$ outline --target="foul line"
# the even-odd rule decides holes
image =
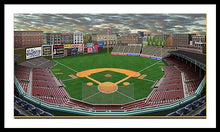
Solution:
[[[131,100],[136,100],[132,98],[118,91],[115,91],[122,95],[127,97],[128,98],[133,99]]]
[[[148,79],[141,79],[144,80],[153,82],[157,82],[156,81]]]
[[[72,80],[76,78],[70,78],[68,79],[62,80],[62,82],[65,81]]]
[[[79,72],[75,70],[61,63],[57,61],[53,60],[54,61],[63,66],[73,71],[77,72]]]
[[[159,61],[155,63],[137,72],[139,72],[139,73],[147,69],[148,68],[149,68],[155,65],[161,61]]]
[[[101,92],[98,92],[84,99],[83,100],[83,101],[88,99],[89,98],[90,98],[98,94],[99,93]]]

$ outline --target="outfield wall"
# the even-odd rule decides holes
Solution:
[[[162,60],[162,58],[160,57],[147,55],[143,54],[135,53],[123,53],[111,52],[111,55],[115,55],[126,56],[138,56],[152,59],[157,60],[163,61]]]

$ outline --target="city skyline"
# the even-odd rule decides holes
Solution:
[[[43,31],[46,33],[69,33],[78,32],[89,33],[106,32],[109,27],[113,33],[136,33],[140,30],[146,34],[172,34],[170,33],[177,34],[206,34],[206,14],[169,14],[164,14],[14,14],[14,31]]]

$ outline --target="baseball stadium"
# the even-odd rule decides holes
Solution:
[[[173,116],[177,117],[184,116],[205,117],[206,107],[206,55],[188,51],[181,50],[181,48],[171,48],[163,46],[152,46],[140,44],[117,44],[109,48],[104,47],[100,44],[95,44],[91,44],[74,46],[62,44],[60,45],[42,45],[42,47],[36,47],[20,49],[14,51],[14,93],[15,117],[19,117],[26,115],[32,117],[39,117],[44,116],[48,117],[65,116],[129,116],[161,116],[166,117]]]

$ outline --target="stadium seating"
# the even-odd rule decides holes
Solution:
[[[199,116],[206,116],[206,108],[204,108],[204,109],[200,111]]]
[[[34,115],[35,116],[39,116],[45,112],[43,110],[39,108],[36,108],[31,111]]]
[[[43,109],[38,108],[31,104],[16,96],[14,96],[14,101],[17,106],[18,107],[14,108],[14,116],[27,116],[23,114],[19,111],[22,110],[23,110],[23,113],[31,113],[31,116],[53,116],[53,115],[49,113],[42,110]],[[28,116],[30,116],[29,114]]]
[[[175,111],[170,113],[166,116],[181,116]]]
[[[24,116],[20,111],[14,108],[14,116]]]
[[[164,58],[165,57],[169,56],[171,54],[168,52],[173,51],[176,49],[172,49],[163,47],[161,49],[161,46],[147,46],[149,45],[145,46],[142,48],[142,53],[140,54],[146,55],[160,57]]]
[[[193,116],[193,115],[189,113],[198,113],[195,111],[199,111],[197,110],[202,108],[204,109],[200,110],[198,114],[195,114],[195,116],[206,116],[206,108],[203,108],[206,101],[204,100],[206,100],[206,96],[204,96],[183,107],[178,109],[177,111],[172,112],[167,115],[168,116],[177,116],[175,115],[182,116]]]
[[[18,105],[20,106],[22,102],[22,99],[18,98],[19,97],[14,96],[14,102]]]
[[[198,101],[203,104],[206,103],[206,96],[202,96],[204,97],[201,97]]]
[[[29,111],[33,111],[31,110],[35,109],[35,106],[31,104],[28,104],[24,106],[24,109]]]
[[[143,46],[139,45],[133,46],[128,45],[130,46],[126,45],[118,45],[114,47],[111,53],[114,53],[112,54],[117,53],[132,54],[140,54],[141,48]]]
[[[193,102],[192,105],[194,105],[195,109],[196,108],[202,105],[202,103],[197,100]]]
[[[189,111],[191,111],[195,109],[195,106],[191,104],[189,104],[185,106],[185,110],[186,109]]]
[[[186,88],[186,92],[187,96],[189,96],[193,94],[194,94],[202,80],[204,75],[200,75],[202,76],[200,77],[198,72],[199,71],[195,72],[194,68],[190,67],[189,63],[188,65],[184,62],[178,59],[176,59],[172,57],[167,57],[163,59],[170,65],[174,66],[180,70],[180,71],[184,73],[185,82],[183,83],[185,83],[187,87]]]
[[[177,113],[181,116],[185,116],[189,111],[183,107],[183,108],[178,109],[176,112]]]
[[[131,110],[131,111],[136,108],[141,107],[147,106],[146,105],[145,100],[143,99],[139,100],[136,101],[132,102],[131,102],[122,106],[122,109],[129,111]]]
[[[182,98],[184,98],[182,83],[181,75],[180,73],[175,67],[171,66],[164,66],[166,67],[162,67],[165,74],[161,83],[159,87],[158,85],[158,88],[154,88],[152,92],[148,96],[146,99],[146,103],[149,105],[153,105],[167,103],[171,103],[177,101]]]
[[[39,115],[41,116],[53,116],[53,115],[47,112],[43,112],[43,113]]]
[[[27,92],[28,87],[30,82],[29,83],[30,80],[29,79],[31,68],[19,65],[18,64],[15,68],[15,76],[18,80],[24,91]]]
[[[37,68],[50,68],[56,64],[56,63],[47,59],[43,57],[40,57],[33,59],[23,62],[18,65],[20,65],[28,67]]]
[[[174,103],[181,99],[182,98],[184,98],[182,83],[181,75],[179,71],[173,66],[164,66],[166,67],[162,67],[165,73],[165,75],[159,87],[158,88],[154,88],[152,92],[149,94],[147,98],[140,100],[132,102],[122,106],[122,108],[128,111],[132,110],[136,108],[147,107],[156,107],[159,105],[169,104]]]

